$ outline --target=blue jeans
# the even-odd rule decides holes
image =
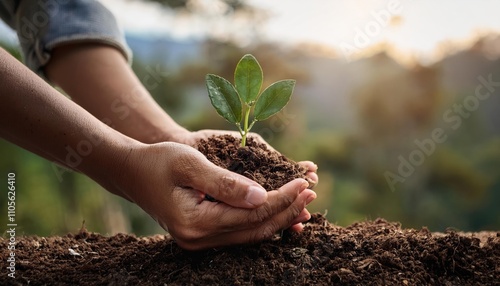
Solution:
[[[120,50],[127,59],[131,61],[131,53],[125,41],[123,32],[118,25],[113,14],[100,3],[94,0],[20,0],[16,1],[0,0],[0,17],[9,25],[16,30],[22,50],[24,59],[26,65],[43,77],[43,66],[49,61],[51,51],[55,46],[68,43],[89,42],[97,42],[113,46]]]

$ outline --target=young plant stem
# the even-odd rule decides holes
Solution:
[[[243,132],[242,136],[241,145],[239,146],[243,147],[246,146],[246,139],[248,134],[249,128],[248,124],[251,107],[249,106],[247,106],[245,113],[243,124]]]
[[[295,86],[295,80],[283,80],[275,82],[260,92],[263,80],[263,72],[257,60],[252,55],[247,54],[239,61],[234,74],[234,85],[227,80],[219,76],[212,74],[206,74],[206,84],[211,102],[217,113],[229,122],[236,125],[241,136],[241,140],[240,147],[245,147],[248,135],[250,130],[256,121],[264,120],[280,111],[288,102]],[[250,112],[253,112],[253,121],[249,124]]]

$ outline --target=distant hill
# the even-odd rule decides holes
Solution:
[[[338,127],[349,128],[353,127],[354,121],[353,103],[352,101],[354,92],[365,85],[379,73],[385,72],[390,74],[409,73],[413,68],[401,65],[385,53],[381,52],[369,58],[363,58],[353,62],[347,62],[341,58],[330,58],[308,54],[300,54],[290,59],[310,75],[310,82],[305,86],[299,86],[298,90],[307,97],[307,104],[303,105],[307,110],[312,120],[323,127],[334,128]],[[452,54],[429,67],[437,71],[437,80],[440,87],[448,96],[444,109],[452,108],[455,103],[462,104],[465,97],[470,95],[474,96],[476,87],[480,84],[478,77],[482,76],[487,79],[491,73],[494,82],[500,82],[500,50],[494,47],[500,47],[500,35],[491,35],[484,39],[480,39],[472,48]],[[496,87],[489,99],[481,102],[479,108],[474,113],[483,120],[490,134],[500,135],[500,87]],[[395,79],[394,84],[398,84]]]
[[[443,59],[435,65],[440,69],[442,77],[441,82],[444,88],[454,97],[454,101],[458,103],[462,103],[464,97],[471,96],[475,96],[476,87],[482,83],[477,78],[481,76],[487,80],[490,74],[493,82],[500,83],[500,48],[500,35],[491,35],[478,40],[474,46],[467,50],[458,52]],[[500,86],[494,87],[491,97],[480,102],[479,108],[474,113],[478,114],[484,121],[486,128],[488,128],[492,135],[500,135]]]
[[[202,55],[201,50],[202,41],[198,40],[184,40],[172,39],[164,36],[160,37],[143,36],[127,34],[126,37],[126,41],[134,53],[134,57],[145,63],[158,62],[176,68],[186,62],[195,61],[200,59]]]

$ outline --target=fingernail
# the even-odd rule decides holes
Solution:
[[[255,186],[250,186],[248,189],[248,193],[245,199],[249,203],[256,206],[263,204],[266,201],[267,197],[267,192],[262,188]]]
[[[298,191],[301,192],[306,189],[309,185],[309,184],[305,179],[300,186],[299,185]]]
[[[317,197],[315,193],[312,195],[308,196],[308,198],[306,200],[306,205],[310,204],[313,200]]]
[[[310,213],[305,213],[307,214],[302,214],[298,217],[293,220],[292,224],[296,224],[308,221],[311,217]]]
[[[294,227],[294,231],[299,232],[300,232],[304,229],[304,225],[301,223],[297,223],[299,224],[295,224]]]
[[[313,186],[317,185],[318,181],[317,183],[317,180],[314,180],[310,178],[307,178],[308,183],[309,181],[309,186]]]

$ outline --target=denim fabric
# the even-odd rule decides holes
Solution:
[[[123,34],[111,12],[96,0],[20,0],[16,1],[0,0],[0,16],[9,25],[17,31],[26,65],[43,77],[43,66],[49,61],[51,49],[60,44],[82,42],[98,42],[113,46],[120,50],[127,59],[131,61],[131,53],[125,41]]]
[[[17,10],[17,6],[19,3],[19,1],[8,1],[0,0],[0,18],[6,22],[11,28],[15,28],[14,25],[14,20],[13,22],[15,11]]]

